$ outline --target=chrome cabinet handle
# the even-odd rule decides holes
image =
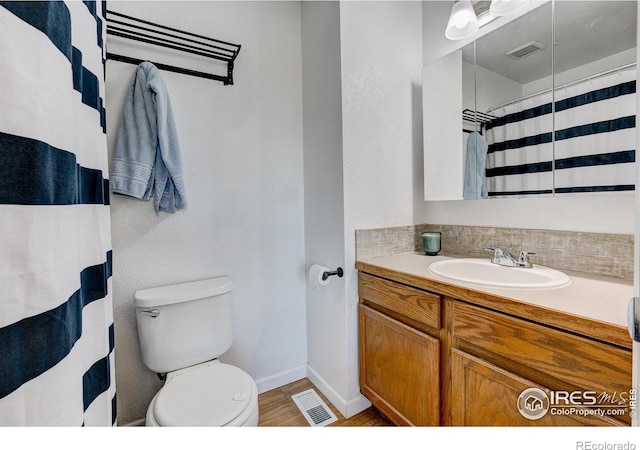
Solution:
[[[152,309],[150,310],[141,310],[140,313],[150,316],[153,318],[157,317],[160,313],[161,312],[157,309]]]

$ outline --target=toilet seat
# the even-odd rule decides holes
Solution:
[[[161,426],[224,426],[243,425],[257,410],[257,390],[254,380],[242,370],[234,366],[217,362],[213,364],[206,364],[185,370],[168,380],[156,396],[150,406],[153,410],[154,420]]]

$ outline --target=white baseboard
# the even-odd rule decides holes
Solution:
[[[258,393],[260,394],[304,378],[307,376],[307,365],[303,365],[296,368],[267,377],[255,380],[258,388]]]
[[[349,418],[355,415],[371,406],[371,403],[361,394],[347,401],[340,395],[311,367],[307,365],[307,377],[338,410],[345,418]]]
[[[349,418],[359,413],[372,406],[371,402],[365,397],[360,393],[354,398],[350,399],[347,403],[347,413],[344,417]]]

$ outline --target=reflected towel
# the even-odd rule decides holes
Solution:
[[[465,169],[464,185],[464,189],[463,193],[464,199],[472,199],[487,198],[487,190],[485,182],[485,167],[488,145],[482,135],[475,131],[469,134],[467,145],[467,153]]]

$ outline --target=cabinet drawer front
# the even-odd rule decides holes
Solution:
[[[361,303],[374,307],[378,306],[397,319],[416,327],[421,328],[418,323],[436,329],[440,329],[440,315],[441,301],[440,296],[390,281],[368,275],[364,273],[359,273],[359,295]]]
[[[547,385],[552,389],[575,389],[605,392],[613,396],[621,394],[627,396],[631,387],[631,352],[614,346],[594,341],[551,328],[459,302],[454,304],[453,323],[454,346],[479,355],[486,359],[506,361],[505,368],[514,372],[526,375],[530,368],[538,372],[538,377],[553,382],[559,386]]]

